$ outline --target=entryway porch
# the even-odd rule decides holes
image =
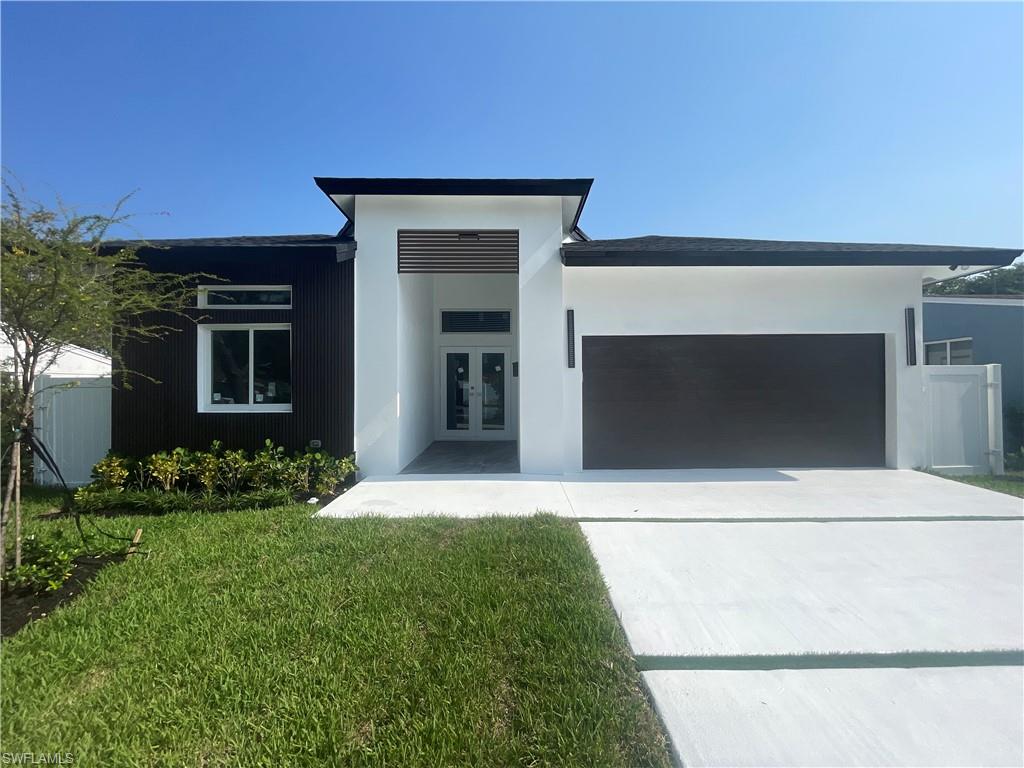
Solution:
[[[519,465],[517,443],[513,440],[453,440],[433,442],[402,470],[402,474],[492,474],[519,473]]]
[[[397,465],[392,471],[404,474],[501,474],[518,472],[518,307],[516,274],[454,274],[404,273],[399,276],[398,390],[397,403],[398,424]]]

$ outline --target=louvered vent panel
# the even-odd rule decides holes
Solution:
[[[398,273],[518,273],[519,235],[518,230],[483,230],[469,231],[447,230],[398,230]]]
[[[510,333],[510,311],[444,310],[442,316],[442,333]]]

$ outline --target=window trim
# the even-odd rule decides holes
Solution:
[[[293,308],[292,299],[293,285],[270,285],[228,284],[226,285],[200,285],[196,288],[198,292],[197,305],[200,308],[222,310],[281,310]],[[289,302],[285,304],[237,304],[233,305],[209,304],[208,299],[208,294],[211,290],[223,292],[238,291],[256,291],[287,290],[289,294]]]
[[[214,406],[211,401],[211,332],[216,331],[249,331],[249,378],[248,389],[251,401],[253,394],[255,372],[253,362],[254,350],[253,331],[262,330],[289,330],[289,376],[291,380],[292,323],[202,323],[197,325],[197,413],[292,413],[294,403],[261,403],[235,404],[228,406]]]
[[[924,342],[924,355],[926,365],[939,365],[934,363],[928,363],[928,347],[934,345],[945,344],[946,360],[945,365],[967,365],[965,364],[955,364],[950,362],[952,358],[951,353],[951,344],[957,342],[969,341],[971,344],[972,362],[968,364],[974,364],[973,359],[973,337],[954,337],[956,338],[938,339]]]

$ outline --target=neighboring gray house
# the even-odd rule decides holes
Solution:
[[[985,364],[996,363],[1001,364],[1004,414],[1007,407],[1024,408],[1024,296],[925,296],[923,300],[923,328],[926,364]],[[1021,450],[1020,425],[1013,425],[1007,420],[1004,439],[1006,452]]]

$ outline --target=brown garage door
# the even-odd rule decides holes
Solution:
[[[627,468],[796,467],[883,466],[885,459],[884,337],[879,334],[812,335],[588,336],[583,338],[583,467],[588,469]]]

